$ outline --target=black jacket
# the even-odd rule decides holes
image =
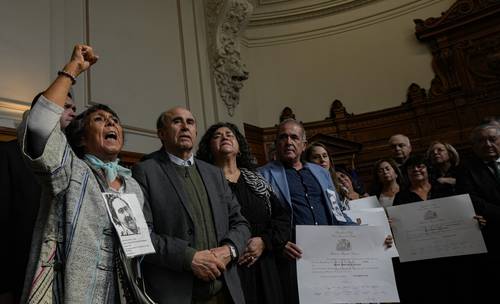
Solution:
[[[495,178],[493,173],[483,161],[476,157],[473,157],[466,162],[464,166],[458,174],[456,188],[458,193],[466,193],[470,194],[476,213],[485,217],[487,221],[486,227],[482,230],[489,253],[498,256],[500,253],[500,243],[498,239],[500,236],[500,183]]]

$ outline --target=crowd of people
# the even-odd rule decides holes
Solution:
[[[162,145],[159,150],[147,155],[130,170],[120,166],[118,156],[123,147],[124,133],[119,117],[110,107],[101,104],[93,105],[77,116],[70,89],[80,75],[99,60],[90,46],[76,45],[70,59],[50,86],[36,97],[18,130],[18,141],[2,144],[0,148],[2,199],[0,224],[8,237],[1,259],[8,262],[0,276],[0,302],[15,303],[299,303],[296,262],[308,248],[300,248],[295,241],[295,225],[359,225],[344,213],[351,201],[375,194],[383,207],[388,207],[466,193],[470,195],[488,251],[485,255],[439,259],[424,262],[394,263],[399,293],[403,303],[435,302],[464,299],[468,286],[478,299],[490,297],[494,292],[493,282],[486,279],[499,266],[500,180],[500,118],[489,118],[473,130],[471,137],[474,155],[464,162],[454,147],[443,141],[431,142],[425,156],[413,153],[410,139],[402,134],[395,134],[387,141],[393,157],[381,159],[374,163],[372,191],[366,193],[349,171],[335,164],[326,147],[318,142],[308,143],[303,125],[292,118],[280,123],[276,136],[276,160],[258,168],[243,134],[232,123],[217,123],[210,127],[201,138],[196,152],[197,129],[196,118],[185,107],[174,107],[160,114],[157,120],[157,133]],[[141,233],[129,204],[122,195],[134,195],[141,206],[155,253],[135,258],[137,269],[129,271],[130,259],[122,254],[120,239]],[[380,240],[380,246],[390,247],[393,243],[392,236]],[[105,194],[113,198],[106,203]]]

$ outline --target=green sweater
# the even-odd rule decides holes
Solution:
[[[197,166],[181,166],[174,164],[178,175],[184,190],[189,201],[186,205],[193,217],[194,229],[194,242],[191,247],[187,248],[183,267],[187,270],[191,270],[191,262],[196,251],[205,250],[218,247],[217,238],[213,219],[211,206],[208,197],[203,181],[196,167]],[[202,297],[214,295],[222,288],[222,282],[218,280],[212,282],[206,283],[200,280],[195,280],[193,288],[193,297]]]

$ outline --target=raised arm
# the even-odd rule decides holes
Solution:
[[[97,62],[98,58],[94,53],[92,47],[85,45],[76,45],[73,50],[73,52],[70,60],[58,74],[58,76],[43,94],[47,99],[62,107],[63,107],[68,93],[71,87],[78,76],[92,65]]]
[[[58,76],[38,100],[39,102],[31,110],[26,122],[27,129],[25,123],[19,127],[20,134],[19,138],[25,138],[24,133],[26,130],[26,145],[22,145],[25,152],[32,158],[38,158],[42,153],[50,134],[59,120],[69,91],[76,78],[80,74],[97,61],[97,57],[95,56],[91,47],[83,45],[75,45],[70,61],[65,66]]]

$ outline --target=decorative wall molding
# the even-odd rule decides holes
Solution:
[[[347,113],[347,111],[345,107],[340,100],[336,99],[332,102],[332,103],[330,107],[330,114],[329,118],[332,119],[339,119],[347,117],[352,117],[353,114],[351,113],[352,114]]]
[[[272,23],[257,26],[251,21],[242,39],[242,44],[250,48],[292,43],[336,35],[370,26],[406,15],[424,9],[441,1],[442,0],[417,0],[393,1],[390,5],[383,1],[371,0],[359,1],[352,1],[343,4],[344,6],[335,9],[331,7],[329,12],[322,10],[297,15],[293,20],[287,20],[288,26],[282,22]],[[331,17],[327,22],[320,22],[321,18],[317,17],[326,17],[334,15],[341,16],[340,13],[348,11],[355,8],[357,9],[357,14],[347,15],[342,15],[342,18],[335,18]],[[367,10],[363,10],[363,7],[369,4],[373,4],[374,8]],[[294,26],[297,22],[302,22],[300,26]],[[252,18],[256,18],[254,13]]]
[[[233,117],[236,106],[239,104],[240,95],[240,91],[243,86],[243,82],[248,78],[248,71],[242,60],[240,52],[240,38],[243,30],[247,24],[254,7],[246,0],[211,0],[207,1],[206,12],[208,27],[208,40],[209,52],[211,59],[211,66],[213,71],[219,94],[227,109],[229,115]]]
[[[381,0],[345,0],[341,1],[337,0],[322,1],[308,1],[299,6],[286,5],[282,5],[281,9],[267,10],[259,10],[259,5],[255,10],[254,14],[250,17],[249,27],[283,24],[328,16],[349,10],[357,8],[361,6]],[[260,6],[284,2],[292,2],[290,1],[276,1],[268,3],[263,3],[259,1]]]
[[[1,97],[0,98],[0,108],[3,108],[8,110],[17,111],[21,113],[21,114],[26,110],[30,108],[30,102],[17,100]]]
[[[16,127],[21,122],[23,113],[30,108],[30,102],[17,100],[1,97],[0,98],[0,125],[3,125],[11,127]]]
[[[287,106],[282,111],[280,115],[279,120],[280,123],[287,119],[296,119],[296,117],[291,108]]]
[[[293,0],[253,0],[253,1],[258,3],[260,5],[265,5],[278,3],[285,2],[289,2]]]
[[[478,95],[482,94],[491,95],[493,91],[497,90],[500,83],[500,74],[499,70],[500,64],[500,23],[498,22],[500,14],[500,2],[496,0],[458,0],[438,18],[428,18],[424,21],[420,19],[414,20],[416,36],[419,40],[428,44],[433,54],[432,66],[435,73],[428,96],[432,98],[453,94]],[[459,31],[460,35],[453,34]]]

